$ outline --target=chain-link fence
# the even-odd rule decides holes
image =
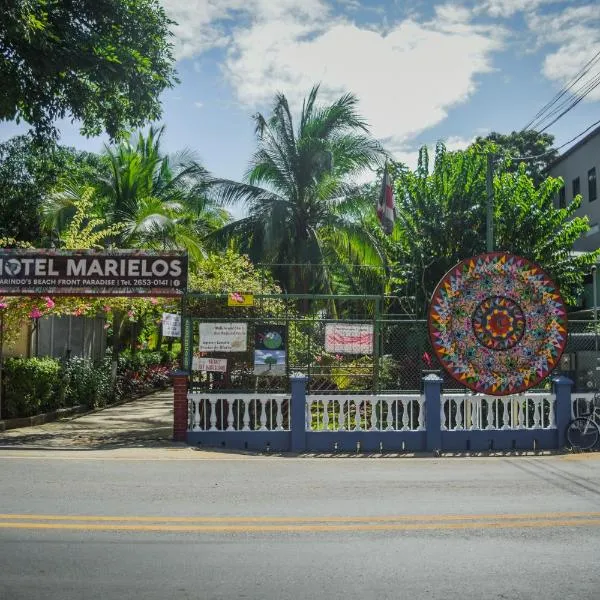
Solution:
[[[378,296],[286,296],[266,295],[254,296],[253,306],[229,306],[227,295],[191,295],[185,298],[183,323],[184,351],[184,367],[192,372],[193,388],[247,391],[288,391],[290,374],[301,373],[309,377],[309,391],[331,393],[405,391],[419,391],[424,373],[434,372],[444,378],[444,390],[458,390],[462,387],[442,369],[431,347],[426,321],[409,318],[405,315],[383,314],[387,300]],[[566,351],[554,374],[565,374],[574,380],[577,389],[598,389],[599,361],[593,323],[589,321],[576,321],[569,324],[570,335]],[[547,379],[537,387],[544,388],[550,384]],[[224,347],[234,343],[237,334],[239,346]]]

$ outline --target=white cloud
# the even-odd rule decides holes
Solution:
[[[597,5],[584,5],[565,9],[561,12],[544,15],[529,15],[528,20],[528,25],[531,31],[535,33],[538,46],[551,45],[555,48],[545,57],[542,68],[542,72],[544,76],[562,86],[570,82],[578,71],[600,50],[600,11]],[[596,63],[585,77],[577,84],[576,88],[589,82],[591,78],[600,74],[600,64]],[[598,87],[587,96],[586,100],[600,100],[600,87]]]
[[[451,136],[446,139],[442,140],[449,151],[463,150],[473,143],[475,138],[466,138],[459,136]]]
[[[372,132],[392,147],[402,148],[408,139],[443,120],[451,107],[467,100],[476,90],[476,76],[491,71],[491,54],[501,47],[502,30],[474,25],[468,11],[460,7],[447,4],[438,8],[432,21],[422,23],[410,18],[389,26],[384,33],[356,25],[341,18],[322,19],[328,8],[322,3],[320,12],[300,18],[289,12],[274,19],[269,15],[236,29],[232,38],[225,65],[225,73],[241,103],[254,106],[270,101],[275,91],[283,91],[296,107],[314,83],[321,82],[321,100],[330,100],[347,91],[353,92],[360,100],[360,110],[370,123]]]
[[[492,54],[501,49],[505,33],[502,27],[477,25],[473,21],[473,13],[461,4],[446,2],[435,7],[434,16],[427,21],[414,15],[393,23],[384,18],[384,24],[355,24],[334,10],[337,4],[330,0],[216,0],[163,0],[167,13],[180,24],[174,28],[177,58],[191,58],[215,47],[223,47],[226,54],[223,71],[239,103],[253,110],[267,106],[276,91],[283,91],[296,109],[313,84],[321,82],[320,101],[327,102],[349,91],[359,97],[361,114],[367,119],[374,135],[382,140],[401,160],[416,135],[444,120],[452,107],[467,101],[477,90],[477,77],[492,70]]]
[[[478,6],[477,12],[485,12],[494,17],[508,18],[520,12],[533,12],[543,5],[563,2],[566,0],[487,0]]]
[[[194,102],[194,106],[199,109],[200,109],[205,105],[201,102],[199,101],[195,101],[197,102]]]
[[[162,4],[168,16],[177,23],[171,28],[174,35],[174,49],[176,60],[190,58],[212,48],[227,46],[231,41],[229,27],[238,18],[263,20],[268,19],[276,20],[288,16],[299,19],[316,19],[326,15],[327,10],[320,0],[183,0],[163,0]]]

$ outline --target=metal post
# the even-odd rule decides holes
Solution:
[[[191,364],[187,364],[186,347],[185,343],[186,329],[185,325],[186,299],[186,295],[187,294],[183,293],[181,298],[180,309],[180,355],[179,368],[182,370],[187,370],[190,374],[190,379],[192,371]]]
[[[494,211],[494,200],[493,179],[494,157],[494,153],[487,153],[487,160],[486,183],[487,202],[486,203],[486,244],[487,252],[493,252],[494,248],[494,221],[493,217]]]
[[[375,301],[373,321],[373,391],[376,395],[379,390],[379,367],[380,345],[380,301],[377,297]]]
[[[4,328],[4,310],[0,309],[0,421],[2,417],[2,407],[3,377],[3,350]]]
[[[597,301],[597,266],[593,264],[592,269],[593,287],[593,307],[594,329],[594,333],[596,358],[597,358],[598,348],[598,340]]]

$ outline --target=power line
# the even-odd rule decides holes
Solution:
[[[541,154],[532,156],[524,156],[518,157],[512,156],[508,156],[509,159],[522,162],[525,162],[542,158],[552,154],[556,151],[560,150],[578,139],[584,135],[596,126],[600,124],[600,120],[598,120],[583,131],[578,134],[566,142],[557,147],[551,150]]]
[[[600,84],[600,72],[594,79],[587,84],[584,91],[582,90],[572,102],[554,119],[549,123],[539,130],[539,134],[543,132],[556,122],[573,108],[580,102]],[[558,112],[558,109],[551,113],[548,117],[552,116]]]
[[[523,127],[522,132],[528,129],[537,129],[549,118],[562,110],[561,114],[554,120],[543,128],[542,132],[549,127],[573,108],[596,87],[600,84],[600,74],[595,75],[591,82],[587,82],[579,89],[574,89],[575,85],[585,76],[600,59],[600,50],[575,74],[572,80],[557,93],[552,100],[542,107],[534,117]],[[557,107],[554,106],[572,89],[572,94]]]

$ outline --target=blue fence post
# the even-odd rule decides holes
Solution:
[[[306,448],[306,385],[308,377],[301,375],[292,375],[290,378],[291,383],[290,420],[291,438],[290,449],[293,452],[304,452]]]
[[[562,376],[558,376],[552,380],[556,399],[555,406],[555,412],[557,432],[557,448],[561,449],[565,447],[565,439],[566,429],[572,417],[571,416],[572,411],[571,406],[572,400],[571,395],[573,383],[572,379]]]
[[[443,379],[437,375],[433,374],[429,374],[423,378],[423,387],[425,399],[426,421],[425,419],[426,433],[426,449],[429,451],[442,451],[441,421],[441,390]]]

